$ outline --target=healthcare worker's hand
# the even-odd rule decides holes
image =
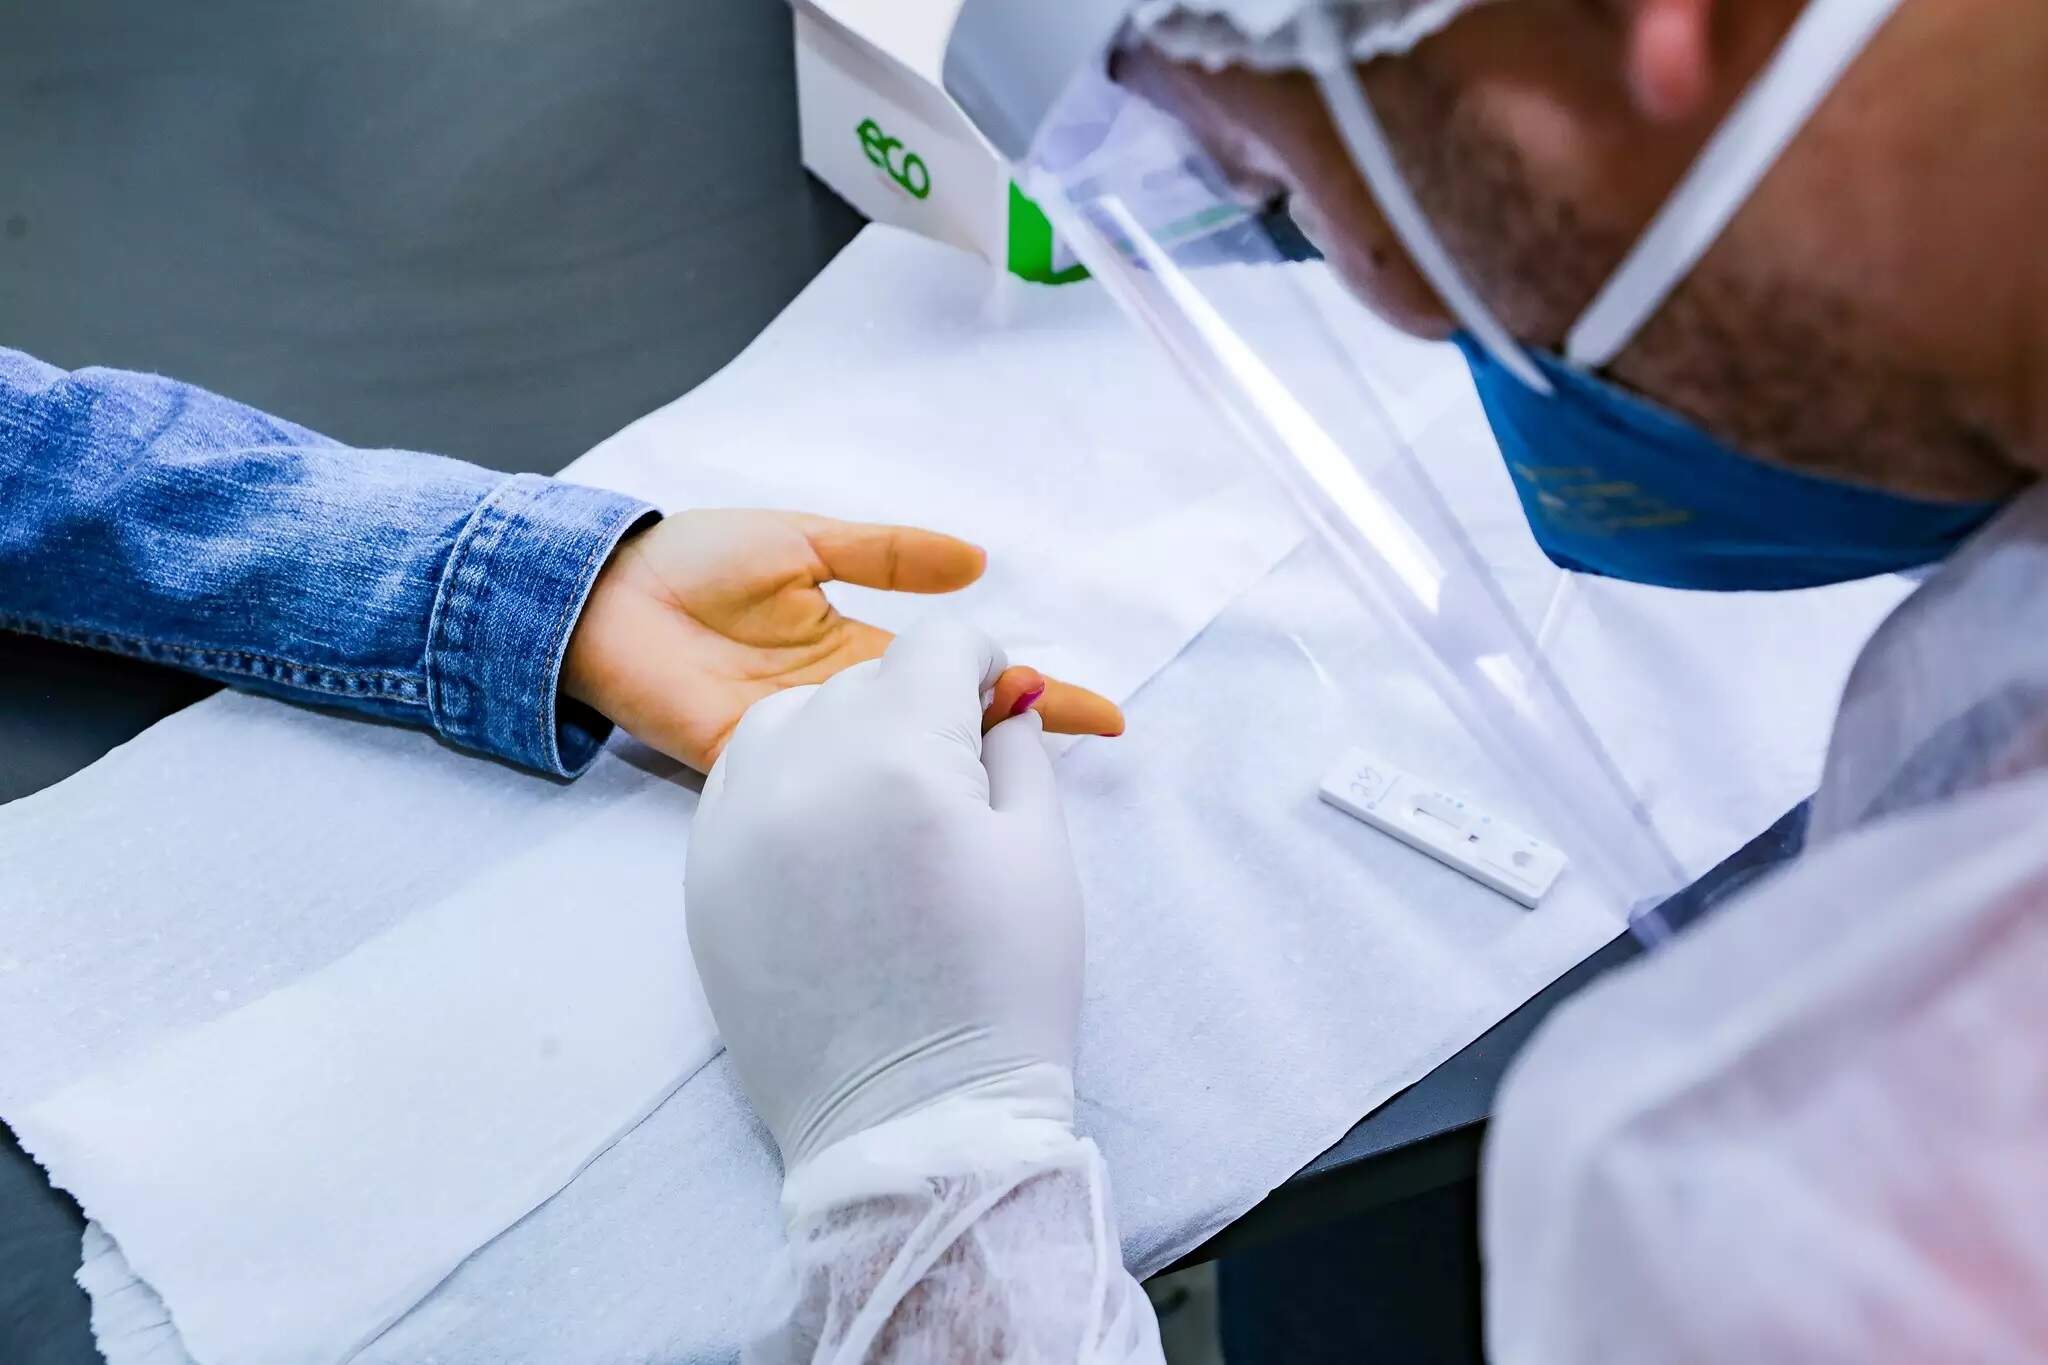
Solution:
[[[826,599],[820,585],[835,580],[883,589],[923,593],[956,591],[979,578],[985,561],[981,549],[953,537],[909,527],[863,524],[779,511],[697,510],[672,515],[624,542],[600,574],[569,642],[562,672],[562,689],[654,746],[701,770],[710,769],[748,706],[782,689],[821,682],[848,666],[881,655],[890,633],[838,613]],[[1001,679],[989,706],[991,724],[1021,704],[1037,708],[1049,729],[1070,733],[1119,734],[1122,715],[1109,700],[1019,667]]]
[[[689,938],[707,996],[741,1082],[794,1170],[831,1144],[915,1111],[983,1144],[1000,1145],[1021,1133],[1068,1132],[1073,1114],[1071,1072],[1081,988],[1082,904],[1038,714],[1026,712],[982,734],[982,694],[1005,667],[1000,650],[978,630],[941,618],[906,632],[879,662],[856,666],[819,687],[782,692],[752,708],[709,778],[693,826],[686,877]]]

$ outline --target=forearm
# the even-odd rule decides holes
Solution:
[[[800,1171],[784,1201],[790,1225],[790,1270],[778,1324],[748,1357],[761,1362],[869,1362],[879,1365],[1015,1359],[1050,1362],[1158,1362],[1162,1360],[1154,1315],[1141,1289],[1122,1266],[1102,1160],[1091,1142],[1067,1138],[1038,1151],[959,1173],[914,1177],[916,1138],[904,1143],[877,1129],[866,1154],[825,1153],[814,1168]],[[875,1149],[898,1159],[895,1174],[876,1177]]]
[[[631,499],[531,476],[509,476],[427,454],[357,450],[210,393],[159,377],[104,370],[60,372],[17,353],[0,351],[0,625],[177,665],[251,689],[387,717],[541,770],[569,774],[589,762],[608,727],[592,713],[559,700],[558,673],[568,634],[595,576],[619,538],[651,510]]]

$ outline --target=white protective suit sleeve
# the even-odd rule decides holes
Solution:
[[[2048,825],[2048,487],[2010,507],[1899,609],[1866,648],[1847,689],[1804,858],[1706,919],[1656,955],[1602,980],[1559,1011],[1519,1059],[1496,1108],[1484,1169],[1488,1355],[1495,1365],[1654,1365],[1717,1361],[2011,1363],[2048,1361]]]
[[[1162,1362],[1156,1323],[1149,1301],[1122,1265],[1103,1163],[1092,1142],[1059,1133],[1005,1137],[981,1126],[950,1133],[948,1115],[934,1108],[849,1139],[792,1174],[783,1202],[790,1240],[790,1264],[771,1311],[775,1323],[747,1354],[758,1362],[888,1362],[893,1365],[992,1360],[1044,1362]]]
[[[1971,1362],[2010,1365],[2048,1360],[2048,1092],[2041,1054],[2048,1027],[2048,777],[2039,776],[1884,820],[1814,853],[1650,959],[1600,981],[1558,1012],[1518,1062],[1497,1107],[1483,1168],[1488,1356],[1496,1365],[1676,1365],[1693,1362]]]
[[[1081,993],[1081,896],[1037,715],[1025,713],[980,733],[984,693],[1004,666],[1001,652],[979,631],[938,619],[904,633],[881,660],[849,669],[821,687],[785,691],[751,709],[708,779],[692,833],[685,894],[691,950],[738,1077],[781,1150],[786,1172],[782,1209],[790,1248],[768,1323],[747,1356],[761,1362],[1159,1362],[1157,1325],[1142,1291],[1123,1268],[1101,1157],[1074,1129],[1073,1061]]]

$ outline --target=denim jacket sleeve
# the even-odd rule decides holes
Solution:
[[[429,454],[354,449],[185,383],[112,369],[64,372],[0,348],[0,626],[177,665],[251,690],[375,715],[430,729],[449,741],[555,775],[574,775],[592,762],[611,726],[558,691],[567,638],[599,569],[621,537],[655,512],[631,498],[532,475],[508,476]]]

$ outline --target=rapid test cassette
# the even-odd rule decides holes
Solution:
[[[1403,770],[1353,749],[1325,777],[1319,790],[1323,800],[1527,907],[1534,908],[1569,863],[1563,852]]]

